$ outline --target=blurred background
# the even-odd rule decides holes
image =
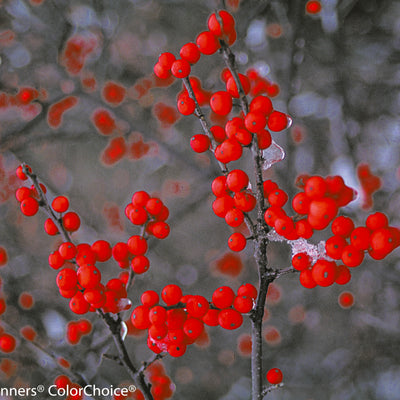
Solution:
[[[178,283],[187,294],[199,294],[209,298],[217,287],[228,284],[235,290],[244,282],[258,282],[251,243],[242,253],[231,255],[226,242],[232,230],[212,212],[211,180],[221,172],[209,153],[195,154],[188,143],[192,134],[203,133],[196,117],[181,117],[174,108],[181,83],[162,84],[151,72],[160,52],[169,51],[178,56],[180,47],[206,28],[209,14],[224,6],[235,16],[238,40],[232,47],[241,74],[253,68],[274,87],[273,108],[290,114],[293,121],[291,128],[272,137],[285,151],[286,157],[265,172],[265,179],[274,179],[292,197],[298,190],[293,183],[300,174],[341,175],[358,193],[358,198],[343,211],[361,226],[369,214],[378,210],[387,214],[393,226],[400,226],[400,121],[400,2],[393,0],[322,0],[319,14],[306,13],[304,0],[185,1],[181,0],[83,0],[0,0],[0,245],[7,250],[8,263],[0,269],[1,295],[8,307],[1,317],[0,326],[17,337],[19,343],[14,353],[0,355],[0,382],[4,387],[49,385],[60,372],[54,360],[63,356],[71,365],[70,369],[102,387],[129,381],[123,369],[110,360],[100,360],[101,353],[114,353],[112,342],[102,321],[94,314],[84,315],[93,323],[93,332],[72,347],[65,339],[67,321],[80,319],[69,310],[68,301],[59,295],[55,283],[56,272],[48,267],[47,256],[60,242],[43,232],[44,214],[29,218],[22,215],[13,192],[22,184],[15,178],[14,169],[22,162],[27,162],[47,187],[50,200],[59,193],[69,197],[71,209],[79,213],[83,226],[72,236],[76,243],[105,239],[114,244],[140,232],[124,217],[124,208],[135,191],[144,190],[161,197],[170,210],[171,235],[166,239],[150,241],[150,271],[136,278],[128,296],[136,306],[144,289],[161,290],[167,283]],[[362,265],[354,270],[349,285],[307,290],[300,285],[296,274],[287,274],[275,282],[269,292],[264,327],[264,368],[280,367],[284,375],[284,387],[268,394],[267,399],[398,400],[400,391],[400,266],[398,249],[380,262],[366,257]],[[191,345],[182,358],[164,357],[163,362],[175,386],[174,399],[250,399],[250,359],[241,346],[251,328],[248,319],[238,331],[228,332],[219,327],[207,329],[208,337],[198,345]],[[202,57],[192,70],[208,91],[224,90],[220,75],[225,65],[220,54]],[[130,334],[125,343],[138,365],[152,357],[144,336]],[[269,245],[270,266],[281,269],[290,267],[291,250],[285,243]],[[381,188],[370,197],[364,192],[356,172],[361,164],[369,165],[370,174],[380,178]],[[38,333],[34,344],[22,339],[19,329],[30,325]],[[106,277],[118,276],[121,269],[111,261],[100,266]],[[349,308],[339,304],[338,297],[344,290],[353,293],[355,303]],[[251,158],[247,154],[235,165],[247,169],[252,180]],[[25,308],[19,298],[24,292],[33,296],[34,305]],[[99,111],[109,118],[101,127],[95,120]],[[328,231],[321,234],[321,241],[330,236]]]

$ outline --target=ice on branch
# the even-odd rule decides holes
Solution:
[[[285,157],[285,153],[282,147],[281,147],[273,140],[272,139],[272,143],[267,149],[263,150],[263,156],[264,160],[263,169],[266,170],[276,163],[282,161]]]
[[[325,241],[321,241],[317,244],[313,244],[308,242],[305,238],[301,238],[294,240],[289,240],[279,235],[273,228],[267,235],[268,239],[272,242],[285,241],[291,246],[293,256],[299,253],[305,253],[309,255],[312,259],[312,263],[314,263],[319,259],[325,259],[331,261],[333,260],[326,254],[325,247]]]

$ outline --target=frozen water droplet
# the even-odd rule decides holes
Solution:
[[[293,120],[288,114],[287,116],[287,124],[286,129],[288,129],[292,126],[293,122]]]
[[[272,141],[272,143],[267,149],[263,150],[263,156],[264,160],[263,169],[265,170],[269,169],[272,165],[284,159],[285,155],[285,153],[283,149],[274,141]]]
[[[121,330],[120,332],[122,341],[124,341],[127,335],[128,331],[128,329],[126,324],[123,320],[121,323]]]

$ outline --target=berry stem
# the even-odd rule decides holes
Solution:
[[[114,342],[118,352],[118,358],[120,362],[124,367],[130,377],[142,392],[146,400],[154,400],[150,390],[150,385],[145,382],[144,372],[145,368],[136,368],[133,363],[129,356],[121,335],[121,325],[122,321],[119,314],[116,319],[108,313],[104,313],[99,310],[98,313],[106,324],[110,330],[113,337]]]
[[[283,387],[284,385],[285,384],[281,383],[277,385],[268,386],[263,389],[261,394],[262,398],[268,394],[269,393],[276,389]]]
[[[223,55],[224,60],[227,67],[230,71],[232,75],[236,85],[238,89],[239,96],[242,110],[245,115],[248,113],[249,109],[248,101],[240,81],[238,70],[236,65],[235,56],[231,49],[228,45],[224,40],[220,39],[221,50]]]
[[[202,128],[204,132],[209,138],[211,142],[213,153],[217,145],[214,138],[213,134],[212,134],[210,125],[205,117],[197,100],[192,86],[188,77],[182,79],[185,87],[190,97],[194,100],[195,104],[195,114],[198,118],[201,124]],[[227,166],[222,163],[218,161],[218,163],[223,173],[226,174],[229,172]]]
[[[65,242],[72,242],[69,233],[65,229],[60,219],[56,216],[51,207],[39,183],[37,176],[32,172],[31,173],[24,162],[22,165],[24,173],[30,180],[34,186],[38,194],[40,199],[39,204],[45,211],[49,218],[51,218],[54,223],[57,227],[63,238]]]

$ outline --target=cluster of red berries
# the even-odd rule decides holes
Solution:
[[[94,263],[88,263],[81,258],[82,251],[75,260],[78,266],[77,270],[68,266],[61,269],[57,276],[56,281],[60,294],[64,297],[70,299],[69,305],[71,310],[77,314],[84,314],[90,311],[93,312],[100,308],[105,312],[117,313],[123,310],[129,309],[131,304],[127,297],[126,283],[117,277],[109,280],[105,286],[101,282],[101,273]],[[60,247],[64,245],[72,249],[71,243],[65,242]],[[91,254],[90,245],[88,245],[87,254]]]
[[[21,212],[27,216],[34,216],[38,211],[41,204],[41,200],[35,187],[33,184],[30,188],[25,186],[21,187],[16,190],[16,198],[20,203]],[[77,213],[71,211],[67,212],[69,205],[68,199],[64,196],[57,196],[52,203],[52,210],[56,213],[63,214],[60,222],[66,231],[71,232],[77,231],[80,226],[80,218]],[[51,235],[55,235],[59,233],[59,229],[50,217],[45,221],[44,228],[47,234]],[[22,166],[19,166],[16,171],[18,178],[25,182],[28,178],[26,174],[25,174]],[[47,192],[46,186],[41,183],[40,187],[44,194]],[[30,173],[33,172],[29,166],[25,166]]]
[[[154,67],[154,73],[161,79],[168,79],[172,75],[177,78],[185,78],[190,74],[192,65],[198,62],[202,54],[207,55],[213,54],[221,47],[220,40],[226,40],[229,45],[233,44],[236,40],[235,21],[232,15],[224,10],[220,10],[217,15],[216,13],[211,14],[208,20],[208,30],[201,32],[197,37],[195,43],[191,42],[187,43],[180,48],[180,58],[176,59],[174,55],[168,52],[162,53]]]
[[[144,226],[147,233],[159,239],[164,239],[169,235],[170,229],[169,225],[165,222],[169,215],[169,211],[160,198],[156,197],[151,197],[146,191],[138,191],[133,194],[131,203],[128,204],[125,208],[125,214],[132,224],[139,226]]]
[[[146,376],[148,380],[151,385],[151,393],[153,396],[154,400],[163,400],[172,397],[175,387],[171,379],[167,374],[165,370],[164,365],[160,362],[156,362],[146,367]],[[135,392],[135,400],[144,400],[144,395],[143,397],[140,396],[141,392],[137,389]]]
[[[171,284],[164,287],[161,292],[161,297],[166,306],[160,304],[160,298],[156,291],[150,290],[144,292],[141,297],[141,304],[134,309],[131,316],[132,324],[136,329],[148,329],[148,347],[155,353],[167,352],[174,357],[180,357],[185,353],[187,346],[194,343],[204,331],[204,325],[213,326],[220,326],[225,329],[230,330],[239,328],[243,322],[243,313],[248,313],[252,310],[257,293],[256,288],[250,284],[244,284],[238,289],[237,294],[228,286],[220,287],[214,291],[211,304],[205,297],[198,295],[183,295],[181,288],[177,285]]]
[[[244,220],[244,214],[253,210],[256,204],[256,199],[250,190],[247,190],[249,179],[248,175],[241,169],[234,169],[226,175],[222,175],[214,179],[212,183],[212,191],[216,198],[213,203],[212,207],[215,214],[219,217],[224,218],[227,224],[234,228],[240,226]],[[246,238],[241,232],[235,232],[229,237],[228,242],[229,247],[234,251],[240,251],[244,249],[246,245]]]
[[[319,176],[313,176],[309,177],[305,177],[303,191],[295,195],[292,201],[292,208],[298,214],[306,217],[297,220],[287,215],[282,207],[288,202],[288,196],[284,190],[280,189],[276,183],[270,180],[264,181],[264,195],[267,199],[270,206],[266,211],[264,217],[266,223],[275,229],[278,234],[289,240],[295,240],[299,238],[309,239],[313,234],[315,230],[322,230],[326,228],[336,216],[339,208],[344,206],[353,200],[355,194],[354,190],[344,184],[344,180],[339,176],[329,176],[326,178]]]
[[[77,321],[72,321],[68,322],[66,329],[66,340],[67,340],[69,344],[73,345],[78,344],[82,336],[87,335],[91,332],[92,328],[92,325],[90,321],[86,319],[81,319]]]
[[[270,83],[260,77],[256,71],[250,70],[247,75],[238,74],[241,88],[246,96],[250,92],[257,93],[250,104],[249,112],[246,116],[233,118],[225,124],[225,129],[218,125],[214,126],[210,129],[210,137],[204,134],[194,135],[191,140],[191,145],[194,151],[203,152],[210,149],[212,138],[217,144],[214,153],[217,160],[225,164],[239,159],[243,151],[243,147],[252,145],[253,136],[257,137],[259,149],[265,149],[269,147],[272,141],[270,133],[265,127],[275,132],[283,130],[291,123],[287,115],[273,109],[272,103],[268,96],[261,95],[270,89]],[[155,75],[166,80],[172,75],[178,78],[188,78],[191,71],[191,65],[197,62],[201,54],[213,54],[220,48],[221,44],[219,40],[226,40],[228,45],[232,44],[235,22],[233,16],[226,11],[211,14],[208,20],[209,31],[200,33],[195,43],[189,43],[183,46],[180,52],[181,58],[177,60],[172,53],[166,52],[161,54],[154,68]],[[240,97],[240,91],[237,86],[235,78],[228,69],[224,69],[221,77],[225,85],[225,89],[210,94],[202,88],[200,80],[194,77],[189,78],[190,85],[197,102],[200,106],[208,104],[214,113],[221,116],[226,116],[232,111],[233,99]],[[187,87],[183,84],[183,91],[178,95],[177,108],[182,115],[190,115],[194,113],[196,108],[196,103],[189,93]],[[277,91],[270,90],[272,95],[276,95]]]
[[[132,235],[127,242],[118,242],[112,248],[108,241],[98,240],[91,245],[87,243],[76,245],[70,241],[63,241],[56,250],[51,253],[48,260],[51,268],[58,270],[62,267],[57,276],[56,281],[60,294],[64,297],[70,299],[69,306],[74,313],[81,314],[101,309],[105,312],[117,313],[125,309],[129,309],[131,304],[127,297],[126,284],[128,280],[118,278],[110,279],[104,286],[101,282],[102,275],[95,263],[104,262],[113,257],[122,269],[131,266],[134,273],[141,274],[148,270],[150,264],[149,260],[145,255],[148,249],[147,240],[143,235]],[[135,193],[132,197],[132,201],[125,209],[126,215],[133,224],[145,226],[145,233],[160,239],[167,237],[170,230],[169,226],[165,221],[169,214],[169,210],[160,199],[151,196],[143,191]],[[54,213],[62,215],[58,220],[67,232],[72,232],[78,229],[80,225],[79,216],[73,212],[66,212],[69,207],[68,197],[58,196],[51,202],[51,208]],[[36,188],[17,188],[16,198],[21,201],[21,208],[25,215],[34,215],[41,204],[37,197]],[[45,231],[50,235],[57,235],[60,231],[51,217],[45,221]],[[17,170],[17,176],[23,180],[28,179],[21,165]],[[42,192],[46,192],[45,186],[41,185]],[[25,166],[30,173],[30,166]]]

